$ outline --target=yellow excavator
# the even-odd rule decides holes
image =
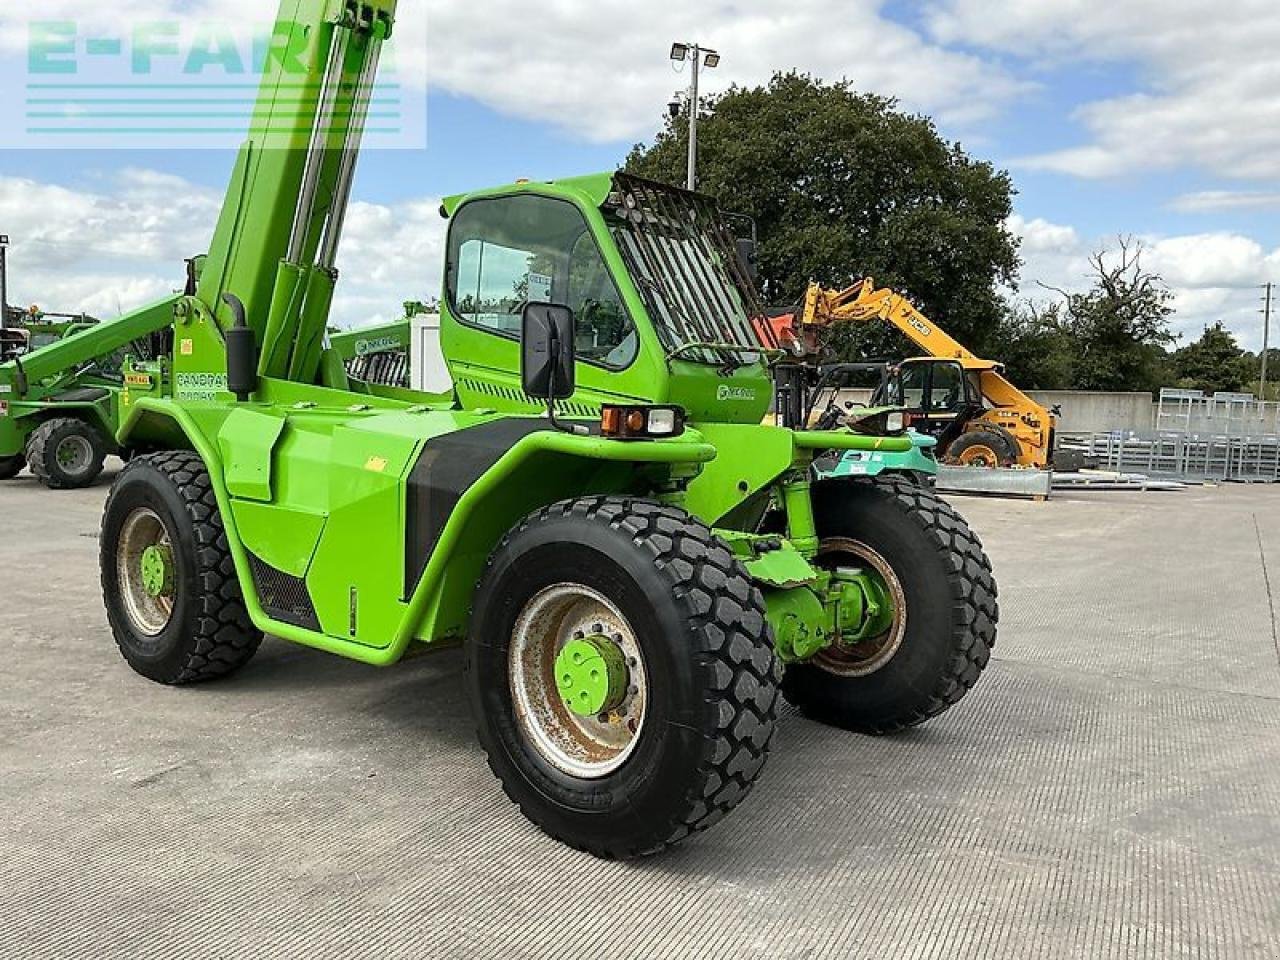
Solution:
[[[886,322],[896,328],[928,355],[903,361],[891,370],[871,402],[872,406],[903,407],[914,430],[938,438],[938,455],[944,462],[969,466],[1047,468],[1054,466],[1056,416],[1005,379],[1001,363],[979,358],[927,318],[902,295],[890,289],[877,289],[870,277],[842,290],[827,289],[816,283],[809,285],[802,312],[771,318],[774,335],[793,352],[802,355],[819,353],[822,331],[836,324],[870,321]],[[1060,464],[1062,469],[1078,469],[1077,465]]]

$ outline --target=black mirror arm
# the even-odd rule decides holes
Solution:
[[[576,424],[565,424],[558,420],[555,410],[556,384],[556,373],[559,367],[560,341],[557,333],[553,327],[551,334],[550,344],[553,357],[557,358],[549,370],[549,380],[547,417],[551,425],[559,431],[575,435],[590,435],[587,427]]]

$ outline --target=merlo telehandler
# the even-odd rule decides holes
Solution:
[[[0,481],[14,478],[26,466],[41,483],[56,491],[86,487],[99,477],[107,455],[129,453],[116,444],[116,432],[122,419],[125,381],[130,377],[125,368],[129,358],[147,359],[165,352],[176,298],[167,298],[110,321],[73,321],[44,338],[36,327],[35,346],[0,364]]]
[[[764,768],[783,694],[811,717],[852,730],[886,733],[920,723],[952,706],[978,681],[996,637],[996,590],[986,554],[967,524],[928,490],[900,480],[811,480],[812,459],[835,450],[906,450],[908,438],[764,427],[776,345],[759,341],[750,318],[760,309],[728,232],[709,198],[620,174],[515,184],[445,200],[448,232],[440,333],[455,387],[447,395],[409,395],[373,384],[353,392],[342,364],[323,350],[340,235],[379,49],[392,33],[395,0],[286,0],[263,81],[255,133],[243,148],[197,289],[175,305],[173,355],[152,363],[152,386],[133,391],[119,442],[140,451],[116,479],[102,519],[101,574],[109,622],[123,656],[138,673],[167,685],[214,679],[251,659],[265,633],[378,666],[396,663],[412,645],[462,641],[466,687],[488,763],[524,814],[554,838],[602,857],[629,857],[658,851],[718,821],[747,795]]]

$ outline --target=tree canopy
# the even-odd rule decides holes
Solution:
[[[1201,390],[1208,393],[1221,391],[1238,392],[1252,389],[1256,378],[1254,361],[1241,350],[1234,336],[1219,321],[1206,327],[1200,339],[1181,348],[1173,354],[1172,361],[1179,387]]]
[[[751,215],[759,227],[762,288],[768,301],[779,307],[799,301],[810,279],[838,287],[867,276],[903,292],[964,342],[986,347],[1003,314],[1000,287],[1014,284],[1019,266],[1018,241],[1006,228],[1014,193],[1009,175],[967,155],[959,144],[944,141],[929,118],[900,112],[894,100],[856,92],[848,82],[824,83],[802,73],[779,73],[765,86],[733,89],[705,103],[699,119],[699,189],[717,197],[726,210]],[[685,180],[688,133],[687,112],[669,120],[652,144],[635,146],[626,163],[629,172],[680,185]]]

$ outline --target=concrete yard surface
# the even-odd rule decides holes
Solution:
[[[27,475],[0,486],[0,636],[8,654],[0,683],[0,958],[25,957],[700,958],[1280,958],[1280,664],[1270,583],[1280,588],[1280,487],[1194,488],[1177,494],[1079,493],[1042,504],[979,498],[954,500],[983,538],[996,566],[1003,616],[994,662],[963,704],[924,728],[884,739],[845,734],[786,712],[760,786],[729,819],[664,856],[630,864],[600,862],[547,840],[507,802],[476,747],[455,649],[431,653],[382,671],[271,639],[236,677],[201,687],[166,689],[132,674],[114,648],[100,603],[96,536],[109,476],[88,492],[49,493]]]

